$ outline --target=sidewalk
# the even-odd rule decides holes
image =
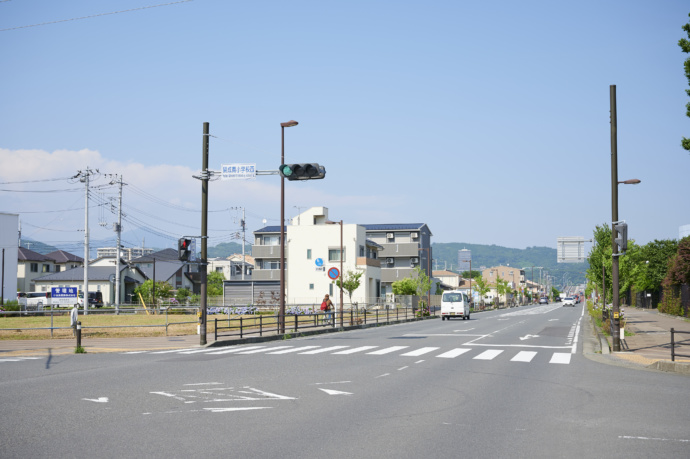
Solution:
[[[638,366],[660,370],[690,374],[690,358],[676,356],[675,362],[671,362],[671,327],[676,331],[690,332],[690,322],[682,318],[661,313],[654,309],[643,309],[625,306],[624,310],[627,323],[625,332],[632,332],[634,336],[626,336],[625,340],[621,342],[621,352],[610,352],[611,358]],[[675,334],[676,353],[690,355],[690,335]],[[612,337],[606,337],[602,342],[602,353],[606,354],[608,350],[605,346],[612,347]],[[676,343],[683,340],[689,340],[686,345],[679,348]]]

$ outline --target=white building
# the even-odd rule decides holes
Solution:
[[[3,298],[3,302],[17,299],[17,286],[18,256],[19,218],[17,214],[0,213],[0,259],[1,267],[0,280],[2,287],[0,294]]]
[[[377,255],[381,246],[367,239],[366,228],[362,225],[342,223],[342,234],[340,222],[329,221],[328,209],[324,207],[313,207],[293,219],[291,225],[286,226],[286,304],[319,304],[327,292],[336,304],[339,299],[339,288],[328,275],[332,268],[341,271],[341,243],[342,245],[342,274],[347,281],[347,272],[361,272],[360,285],[352,294],[351,302],[364,304],[375,302],[381,295],[381,265]],[[280,281],[280,226],[272,226],[263,228],[255,232],[255,243],[251,251],[255,260],[252,281]],[[343,300],[347,305],[351,301],[348,293],[344,291]]]

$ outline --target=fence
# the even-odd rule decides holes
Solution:
[[[301,314],[285,314],[285,329],[294,332],[311,328],[334,327],[341,323],[346,326],[373,324],[382,324],[411,319],[417,316],[418,310],[411,308],[389,308],[368,310],[364,308],[359,308],[329,313],[318,312]],[[239,316],[239,317],[223,319],[215,318],[215,341],[220,337],[238,337],[242,338],[247,335],[258,335],[262,337],[264,333],[273,332],[279,333],[279,315],[271,315],[257,314],[256,317]],[[437,309],[432,307],[431,314],[435,315]]]
[[[671,360],[674,361],[676,356],[690,358],[690,355],[677,354],[675,351],[676,346],[680,346],[687,345],[690,339],[687,339],[676,342],[675,339],[675,334],[690,334],[690,332],[682,331],[675,331],[674,328],[671,328]]]

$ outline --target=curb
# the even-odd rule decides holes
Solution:
[[[648,368],[668,372],[680,373],[681,374],[690,375],[690,363],[682,363],[670,361],[658,361],[653,364],[646,367]]]

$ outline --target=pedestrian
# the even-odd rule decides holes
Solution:
[[[333,304],[331,300],[330,299],[329,294],[326,294],[323,300],[321,308],[325,313],[324,323],[330,323],[332,316]]]

